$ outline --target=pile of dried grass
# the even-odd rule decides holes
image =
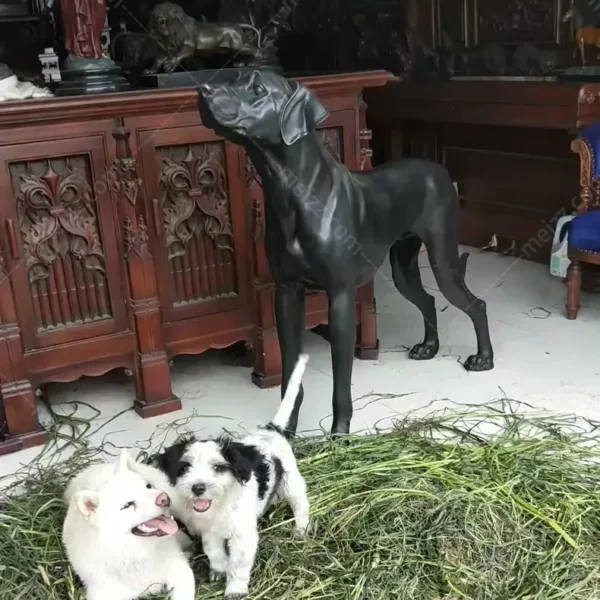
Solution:
[[[600,446],[595,423],[573,418],[515,410],[516,404],[506,401],[492,405],[434,412],[423,418],[411,417],[398,422],[393,433],[351,438],[347,443],[312,439],[299,441],[296,445],[302,471],[307,480],[313,510],[314,530],[306,540],[296,538],[285,506],[274,510],[263,525],[260,553],[252,579],[252,600],[449,600],[468,599],[513,600],[589,600],[600,597]],[[5,600],[78,600],[83,597],[64,557],[60,542],[60,529],[64,511],[60,498],[66,480],[96,455],[85,450],[62,463],[29,474],[25,491],[7,496],[0,515],[0,599]],[[197,561],[200,600],[222,597],[222,587],[206,585],[206,566],[201,558]]]

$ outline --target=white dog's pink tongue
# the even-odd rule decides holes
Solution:
[[[145,522],[144,525],[149,528],[161,531],[165,535],[172,535],[178,532],[178,526],[175,520],[164,516],[161,516]]]
[[[193,506],[195,511],[199,512],[203,512],[207,511],[210,507],[211,503],[211,501],[207,499],[197,499],[193,501]]]

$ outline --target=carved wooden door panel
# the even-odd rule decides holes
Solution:
[[[324,145],[335,158],[346,165],[349,169],[354,170],[359,169],[358,151],[359,148],[357,134],[357,119],[355,110],[341,110],[332,112],[324,123],[319,128],[318,132]]]
[[[116,221],[111,195],[106,184],[105,151],[102,137],[91,136],[56,142],[44,142],[3,147],[0,175],[0,192],[4,199],[0,204],[0,226],[17,308],[25,348],[30,350],[118,332],[128,328],[123,291],[123,277],[117,249],[118,239],[113,226]]]
[[[243,199],[240,153],[238,147],[219,138],[201,125],[139,132],[148,205],[151,209],[153,225],[153,242],[163,319],[169,322],[237,310],[248,310],[248,267],[246,253],[246,220]]]

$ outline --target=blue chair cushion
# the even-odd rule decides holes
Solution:
[[[600,122],[594,122],[594,123],[581,129],[579,133],[578,137],[585,141],[591,151],[592,157],[592,163],[591,167],[592,177],[594,180],[600,176],[600,160],[597,159],[600,155]]]
[[[568,244],[570,248],[587,251],[596,252],[600,252],[600,210],[593,210],[579,215],[572,220],[569,225],[569,233]]]
[[[592,153],[592,179],[597,179],[600,175],[600,160],[598,160],[598,156],[600,156],[600,121],[595,122],[582,128],[579,132],[579,136],[589,147]]]

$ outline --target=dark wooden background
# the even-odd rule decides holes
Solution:
[[[577,161],[568,148],[575,131],[576,85],[508,83],[496,89],[493,82],[452,82],[444,84],[400,83],[366,93],[369,125],[373,130],[374,163],[407,156],[425,157],[445,163],[458,185],[463,201],[463,242],[474,245],[486,245],[495,234],[501,251],[517,252],[549,222],[555,222],[558,212],[569,210],[578,188]],[[314,74],[384,68],[398,74],[403,70],[398,50],[407,50],[410,31],[415,44],[436,49],[446,37],[458,47],[477,48],[494,42],[510,49],[527,42],[559,52],[561,68],[575,64],[572,24],[561,21],[572,0],[287,0],[295,4],[288,29],[280,38],[280,60],[289,75]],[[38,65],[37,55],[47,43],[53,43],[52,22],[36,14],[44,0],[31,0],[31,18],[17,22],[2,16],[1,8],[9,3],[0,1],[0,52],[5,45],[5,60],[23,77]],[[131,30],[144,31],[156,0],[108,0],[109,20],[115,34],[123,22]],[[219,14],[220,0],[177,0],[190,16],[215,20]],[[600,16],[593,9],[598,0],[574,0],[588,20],[600,23]],[[545,241],[528,257],[545,262],[549,257],[550,241]],[[265,16],[282,4],[272,0],[255,0]],[[534,125],[528,123],[532,105],[538,107]],[[588,55],[596,63],[598,51],[592,47]],[[557,119],[557,111],[570,111],[566,118]],[[498,97],[490,99],[489,90],[498,89]],[[477,113],[477,119],[467,118],[470,113]]]
[[[559,217],[570,212],[579,187],[578,162],[570,150],[570,142],[576,133],[578,84],[535,82],[464,81],[432,82],[407,81],[365,94],[369,126],[373,129],[374,163],[408,156],[430,158],[446,165],[458,187],[462,203],[462,242],[480,248],[495,240],[497,251],[541,262],[548,262],[554,227]],[[561,22],[571,0],[397,0],[394,14],[382,2],[372,2],[370,10],[380,10],[379,22],[387,23],[403,12],[408,27],[413,27],[419,45],[440,47],[443,32],[457,44],[472,48],[494,43],[513,49],[524,43],[534,43],[538,48],[558,50],[561,69],[575,64],[572,24]],[[383,56],[391,43],[385,27],[379,27],[372,41],[380,46],[374,53]],[[596,60],[597,49],[590,49],[589,56]]]

